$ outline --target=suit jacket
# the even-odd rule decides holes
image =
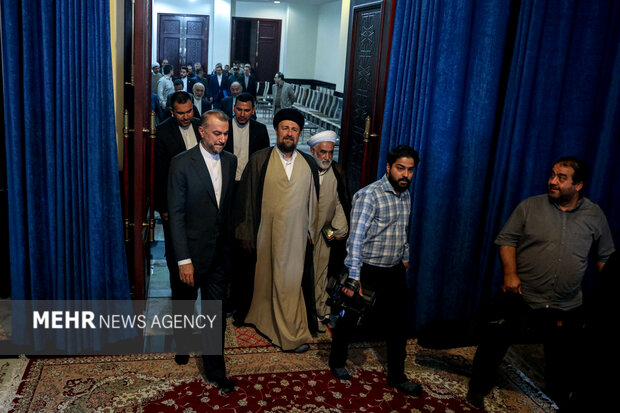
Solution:
[[[201,98],[201,111],[199,112],[195,104],[193,106],[194,113],[193,117],[198,118],[200,119],[202,114],[211,109],[212,108],[212,104],[208,101],[206,97],[202,97],[204,98]],[[194,98],[192,94],[192,103]]]
[[[235,173],[237,166],[237,158],[232,154],[225,151],[220,152],[222,183],[220,202],[218,206],[210,174],[200,150],[200,145],[178,155],[171,161],[168,186],[169,223],[173,246],[177,260],[191,259],[196,274],[203,274],[208,272],[215,256],[224,259],[224,267],[229,269],[230,216],[233,194]]]
[[[291,84],[285,82],[282,87],[280,99],[280,109],[292,107],[296,100],[295,92]],[[277,91],[277,86],[275,83],[272,88],[272,97],[275,102]],[[274,104],[273,108],[275,109],[275,104]]]
[[[270,141],[267,129],[265,125],[250,118],[249,123],[249,149],[248,158],[257,151],[266,148],[270,147]],[[234,153],[234,139],[232,123],[234,119],[230,119],[229,124],[229,133],[226,145],[224,149],[229,152]]]
[[[221,104],[221,110],[225,113],[226,113],[229,118],[232,118],[234,114],[233,105],[233,96],[230,95],[222,99]]]
[[[155,205],[155,209],[161,213],[168,213],[167,194],[167,186],[170,163],[173,157],[186,150],[184,142],[176,120],[171,117],[157,126],[155,144],[155,192],[154,197]],[[200,125],[199,119],[192,119],[192,126],[198,142],[200,141],[200,135],[198,129]]]
[[[216,74],[212,74],[209,78],[209,89],[210,95],[213,99],[214,106],[218,107],[222,99],[228,95],[229,95],[230,86],[228,82],[228,75],[222,74],[221,84],[218,84],[218,77]]]
[[[243,88],[243,92],[246,92],[252,94],[256,99],[257,91],[257,85],[255,77],[252,75],[249,76],[248,82],[248,86],[246,88],[245,81],[245,74],[239,75],[239,79],[240,77],[239,84],[240,82]]]

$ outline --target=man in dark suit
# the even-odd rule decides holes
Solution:
[[[188,71],[186,66],[181,66],[180,71],[180,76],[176,77],[175,81],[177,78],[183,82],[183,89],[181,90],[188,92],[188,94],[191,90],[189,87],[189,82]]]
[[[173,247],[170,233],[168,199],[167,188],[170,163],[173,157],[197,145],[200,138],[199,127],[201,122],[193,117],[193,105],[189,94],[179,90],[170,96],[170,111],[172,116],[157,126],[155,145],[155,185],[156,191],[154,195],[155,207],[161,217],[164,236],[166,261],[169,272],[173,300],[179,295],[177,286],[179,282],[178,266]],[[180,364],[186,364],[187,358],[183,356],[176,356],[175,361]]]
[[[240,82],[243,88],[243,92],[250,93],[256,100],[257,89],[257,85],[255,77],[251,73],[251,67],[249,63],[244,66],[244,73],[239,77],[241,78]]]
[[[234,115],[234,105],[237,97],[243,90],[241,84],[238,82],[233,82],[230,86],[231,95],[230,95],[221,100],[221,110],[231,119]]]
[[[206,112],[212,108],[211,104],[204,95],[205,93],[205,89],[204,85],[200,82],[196,82],[193,86],[192,91],[192,100],[194,107],[194,118],[201,118],[202,114]]]
[[[197,291],[200,287],[202,300],[223,300],[228,286],[228,272],[230,261],[230,229],[229,220],[234,188],[234,176],[238,161],[234,155],[223,150],[227,142],[229,125],[227,116],[222,111],[212,110],[204,114],[199,131],[201,138],[199,145],[175,157],[171,162],[168,186],[168,196],[170,227],[174,249],[176,255],[179,275],[177,288],[180,296],[176,306],[173,300],[173,308],[178,309],[187,314],[193,312],[193,303],[197,297]],[[215,318],[221,329],[219,353],[215,355],[203,355],[203,361],[207,380],[216,385],[224,392],[232,392],[236,383],[226,377],[225,362],[223,352],[226,321],[221,312]],[[180,330],[183,336],[177,346],[187,346],[191,340],[191,332]],[[213,341],[213,335],[202,333],[203,348],[209,348],[209,340]],[[202,308],[204,315],[206,303],[203,303]]]
[[[225,150],[233,153],[237,156],[238,162],[235,178],[236,183],[240,181],[244,169],[250,157],[256,152],[270,146],[270,141],[266,125],[252,119],[255,109],[254,98],[248,93],[242,93],[237,96],[234,110],[235,116],[230,120],[229,135]],[[256,261],[255,252],[249,252],[236,244],[234,269],[231,284],[230,300],[227,304],[227,311],[233,311],[236,325],[242,323],[251,303],[253,288],[253,276],[254,270],[253,265]]]
[[[235,154],[238,159],[238,167],[235,180],[239,181],[244,168],[250,156],[257,151],[269,147],[270,143],[269,135],[266,126],[252,118],[255,111],[255,102],[253,97],[248,93],[242,93],[237,96],[234,111],[234,116],[230,121],[229,135],[225,150]]]
[[[216,66],[214,73],[209,77],[209,89],[210,93],[211,101],[213,108],[220,109],[221,107],[221,101],[229,94],[229,90],[228,75],[223,74],[223,71],[221,65]]]

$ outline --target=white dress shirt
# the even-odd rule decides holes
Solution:
[[[292,174],[293,169],[295,160],[297,156],[297,150],[294,150],[294,151],[292,155],[288,160],[286,157],[279,149],[276,145],[275,149],[279,155],[281,160],[287,176],[289,180]]]

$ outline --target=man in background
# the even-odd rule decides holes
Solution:
[[[285,82],[283,73],[277,72],[274,77],[274,84],[272,88],[272,94],[274,105],[274,114],[280,110],[286,108],[291,108],[295,102],[296,98],[295,93],[291,84]]]

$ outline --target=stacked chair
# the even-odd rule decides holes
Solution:
[[[256,111],[266,118],[270,118],[273,110],[272,105],[272,98],[269,93],[270,91],[270,81],[263,81],[265,82],[257,82],[257,90],[256,107]],[[263,84],[262,94],[260,96],[258,93],[261,83]]]
[[[334,95],[332,90],[324,88],[311,89],[306,86],[294,85],[294,89],[297,95],[297,98],[294,107],[303,113],[308,125],[303,128],[308,128],[309,133],[315,131],[320,127],[324,129],[334,130],[339,136],[341,123],[342,107],[342,99]]]

